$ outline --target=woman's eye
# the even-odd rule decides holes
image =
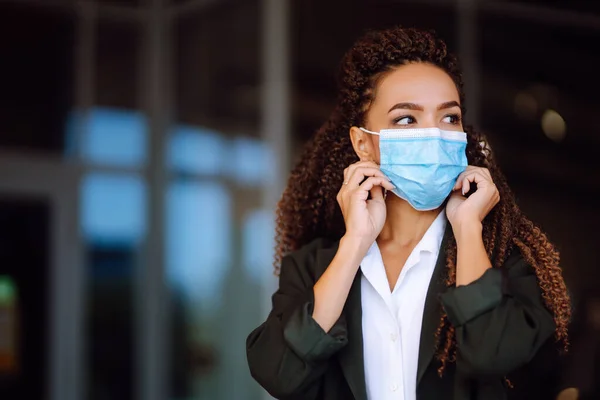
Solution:
[[[461,120],[459,115],[457,114],[452,114],[444,117],[442,121],[445,123],[456,125],[460,123]]]
[[[414,118],[411,116],[401,116],[403,117],[399,117],[394,120],[394,123],[400,125],[407,125],[412,124],[416,122]]]

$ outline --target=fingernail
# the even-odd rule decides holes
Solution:
[[[465,194],[465,193],[464,189],[461,190],[463,197]]]

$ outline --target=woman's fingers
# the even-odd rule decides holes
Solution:
[[[353,194],[358,198],[362,200],[367,200],[369,194],[376,186],[380,186],[387,190],[392,190],[396,187],[385,177],[369,177],[359,186]]]
[[[493,184],[491,177],[488,170],[484,168],[475,167],[471,167],[464,171],[457,179],[454,189],[455,190],[461,189],[462,194],[464,195],[469,192],[471,183],[476,183],[479,189],[482,183],[489,184]]]
[[[363,201],[368,199],[370,194],[372,200],[384,200],[384,190],[393,190],[395,187],[380,169],[376,163],[369,161],[364,161],[352,164],[344,170],[344,181],[338,196],[338,202],[345,203],[344,198],[349,199],[353,197]]]
[[[349,184],[350,182],[351,177],[354,175],[356,170],[362,168],[373,168],[379,170],[379,166],[375,163],[371,161],[361,161],[356,163],[352,164],[344,170],[344,184]]]
[[[348,166],[344,171],[344,182],[348,181],[349,176],[351,176],[355,169],[362,166],[373,167],[378,167],[376,166],[378,165],[373,162],[369,161],[359,161]]]
[[[379,233],[385,221],[386,211],[383,190],[391,190],[395,187],[381,171],[378,165],[372,162],[359,162],[348,167],[344,172],[344,180],[337,195],[337,200],[341,209],[346,227],[346,231],[372,242]]]
[[[354,189],[360,185],[367,177],[378,177],[387,178],[379,168],[369,167],[358,167],[353,170],[352,175],[350,175],[346,181],[349,189]]]
[[[462,191],[463,195],[469,192],[471,183],[475,183],[479,189],[482,182],[490,182],[489,178],[480,172],[478,171],[474,171],[464,176],[462,183]]]
[[[385,199],[384,192],[387,190],[382,187],[375,186],[369,191],[371,200],[380,201],[384,201]]]

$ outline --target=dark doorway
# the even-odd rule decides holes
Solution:
[[[15,363],[13,367],[5,367],[0,374],[0,398],[8,400],[44,400],[47,387],[48,365],[48,347],[49,337],[48,322],[49,274],[50,262],[49,237],[51,205],[47,199],[39,199],[8,197],[0,197],[0,274],[5,282],[10,282],[14,289],[14,300],[9,312],[5,307],[4,314],[13,317],[11,325],[16,328],[17,338],[13,351]]]

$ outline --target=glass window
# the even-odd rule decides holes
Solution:
[[[174,96],[176,117],[179,122],[192,125],[208,127],[226,134],[233,132],[244,132],[253,135],[257,132],[260,106],[260,23],[260,2],[256,0],[246,0],[233,3],[215,2],[209,7],[198,7],[183,14],[177,20],[174,27],[175,42],[174,51]]]
[[[248,214],[244,222],[242,230],[243,240],[243,251],[242,255],[243,263],[246,273],[256,284],[261,285],[265,282],[265,279],[272,275],[273,269],[273,260],[275,225],[273,210],[257,210]]]
[[[82,189],[82,213],[81,217],[83,232],[88,241],[99,242],[138,244],[142,241],[146,230],[146,186],[139,176],[131,175],[125,175],[93,173],[84,178]]]
[[[174,128],[169,139],[168,152],[168,164],[170,168],[177,172],[191,174],[210,175],[214,176],[222,173],[222,165],[226,164],[225,153],[225,146],[224,139],[217,133],[210,130],[198,127],[183,125],[179,125]]]
[[[272,170],[273,160],[273,155],[269,146],[263,141],[256,139],[240,137],[233,140],[229,149],[229,153],[225,161],[225,168],[227,168],[229,177],[241,186],[252,186],[257,187],[270,184],[273,180],[275,171]]]
[[[231,196],[223,185],[215,182],[197,183],[175,182],[169,189],[167,201],[167,254],[169,277],[175,288],[183,293],[190,302],[190,306],[198,307],[195,312],[209,317],[218,310],[221,303],[223,278],[227,275],[232,262],[232,223]]]
[[[172,346],[172,381],[171,392],[172,398],[235,398],[217,396],[221,390],[218,379],[221,364],[224,328],[220,322],[231,317],[225,313],[227,278],[232,278],[231,269],[234,257],[233,238],[232,198],[226,187],[217,182],[191,182],[179,181],[171,184],[167,198],[167,214],[166,247],[168,275],[171,288],[172,307],[171,312]]]
[[[138,69],[141,51],[142,34],[141,25],[127,21],[118,21],[99,19],[97,28],[95,48],[95,64],[94,87],[95,97],[94,101],[95,105],[129,109],[137,109],[141,79]]]
[[[261,2],[252,0],[231,3],[214,2],[211,6],[191,9],[174,21],[174,112],[176,121],[182,125],[171,128],[168,163],[177,179],[171,186],[169,194],[168,229],[170,285],[175,306],[185,311],[172,310],[174,315],[181,316],[184,328],[174,332],[172,353],[178,361],[177,354],[193,354],[195,360],[185,373],[186,383],[172,386],[171,399],[233,399],[256,400],[264,398],[264,393],[248,374],[244,345],[247,334],[264,316],[263,294],[259,278],[262,259],[268,259],[266,247],[271,247],[272,237],[267,238],[267,219],[253,213],[261,206],[262,188],[273,181],[272,149],[258,137],[261,105]],[[270,276],[271,260],[261,267]],[[179,346],[181,341],[187,344],[183,351]],[[172,370],[182,363],[174,361]]]
[[[69,120],[67,136],[79,146],[78,150],[73,149],[85,162],[90,164],[107,165],[123,167],[139,167],[146,163],[147,151],[147,119],[141,112],[103,107],[95,107],[84,117],[81,112],[72,112]],[[79,140],[74,140],[81,118],[85,118],[85,124]]]
[[[88,400],[129,400],[134,398],[137,377],[136,370],[136,345],[135,330],[136,312],[134,308],[134,273],[139,249],[130,243],[120,242],[86,242],[85,253],[89,280],[86,292],[87,299],[86,320],[87,343],[86,350]]]
[[[135,307],[136,271],[141,267],[139,256],[147,229],[147,186],[141,175],[122,173],[109,173],[91,172],[83,178],[81,190],[81,227],[85,242],[88,277],[87,347],[88,377],[88,397],[93,400],[127,400],[135,398],[137,371],[136,351],[140,333],[135,330],[138,311]],[[122,168],[143,168],[147,160],[148,133],[146,117],[138,109],[140,75],[139,66],[143,25],[132,21],[104,18],[101,13],[95,27],[93,83],[93,107],[84,114],[79,110],[71,110],[67,135],[71,152],[75,153],[86,165]],[[108,0],[104,3],[127,6],[140,4],[137,0]]]
[[[62,154],[64,149],[64,133],[67,116],[73,104],[73,89],[75,72],[73,71],[75,27],[73,15],[58,12],[51,7],[33,7],[13,2],[1,2],[0,7],[0,53],[3,57],[0,66],[0,147],[40,151],[46,153]]]
[[[146,229],[146,185],[139,176],[123,174],[89,173],[83,180],[81,191],[81,223],[85,243],[88,284],[87,296],[89,301],[87,313],[88,353],[86,358],[90,377],[88,387],[90,400],[102,400],[108,398],[116,400],[127,400],[133,398],[136,383],[134,327],[135,320],[134,299],[134,279],[140,245],[145,237]]]

